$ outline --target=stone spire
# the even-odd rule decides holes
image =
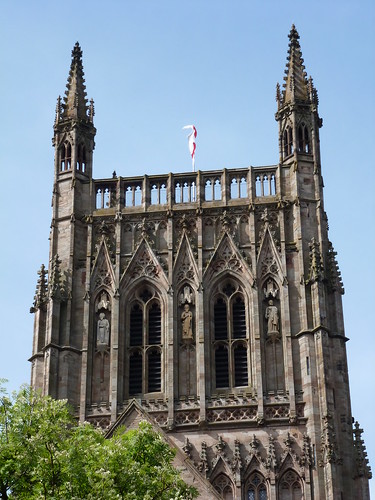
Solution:
[[[78,42],[77,42],[72,51],[72,60],[68,80],[67,87],[63,101],[62,108],[61,119],[71,119],[88,120],[88,112],[89,108],[87,103],[85,82],[82,61],[82,51]]]
[[[287,103],[298,101],[308,101],[309,97],[307,76],[305,70],[304,62],[299,41],[299,35],[293,23],[289,36],[289,46],[284,80],[285,82],[283,86],[284,88],[281,99],[281,104],[283,105]]]

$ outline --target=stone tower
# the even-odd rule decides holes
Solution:
[[[371,476],[358,423],[352,425],[341,295],[343,288],[324,210],[320,155],[318,97],[311,78],[307,80],[297,30],[291,26],[284,89],[277,85],[277,121],[279,125],[279,164],[268,166],[130,177],[92,178],[92,157],[95,135],[93,102],[87,103],[79,44],[74,46],[66,94],[62,102],[58,99],[54,129],[55,166],[49,268],[41,267],[33,308],[35,315],[31,384],[56,398],[68,398],[80,418],[112,430],[122,423],[130,427],[141,418],[148,418],[178,450],[177,459],[187,479],[200,487],[201,498],[268,500],[369,499],[368,480]]]

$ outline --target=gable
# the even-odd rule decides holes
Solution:
[[[123,288],[137,280],[145,277],[163,284],[166,289],[169,286],[167,277],[161,265],[146,239],[142,238],[132,258],[123,273],[120,279],[120,286]]]
[[[168,436],[159,426],[139,403],[137,400],[133,399],[119,416],[116,421],[107,432],[105,438],[111,438],[117,430],[123,428],[124,431],[138,428],[140,422],[145,420],[150,423],[155,431],[162,436],[164,440],[172,448],[176,449],[176,455],[173,461],[174,467],[180,470],[182,479],[187,483],[197,488],[199,494],[198,498],[203,500],[220,499],[221,497],[212,486],[209,481],[204,478],[194,466],[190,459],[186,455],[183,451],[176,447],[172,440]]]
[[[91,274],[91,288],[93,291],[101,287],[105,287],[109,290],[115,291],[115,278],[113,266],[110,258],[108,250],[107,245],[104,239],[99,243],[100,244],[97,256],[94,262],[93,267]]]
[[[230,234],[226,231],[225,231],[217,247],[208,264],[203,276],[205,281],[210,281],[215,277],[220,275],[220,274],[228,271],[243,277],[244,273],[252,285],[254,281],[254,277],[248,264],[241,255]]]

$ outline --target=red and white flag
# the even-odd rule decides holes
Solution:
[[[195,140],[197,136],[197,131],[194,125],[187,125],[183,127],[183,131],[185,129],[191,129],[191,133],[188,136],[188,143],[189,149],[192,159],[193,171],[195,171],[195,156],[196,144]]]

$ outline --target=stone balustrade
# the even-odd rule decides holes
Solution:
[[[278,166],[270,166],[266,167],[252,167],[239,169],[203,171],[162,175],[140,176],[128,178],[119,177],[110,179],[94,180],[96,201],[95,209],[105,209],[117,207],[117,209],[133,209],[137,207],[143,210],[166,209],[173,209],[179,206],[208,207],[214,204],[220,206],[242,203],[246,200],[250,203],[257,199],[267,197],[275,197],[279,191],[278,184]]]

